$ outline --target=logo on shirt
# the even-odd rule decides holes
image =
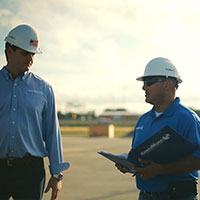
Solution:
[[[143,126],[138,126],[140,127],[136,127],[136,130],[143,130]]]

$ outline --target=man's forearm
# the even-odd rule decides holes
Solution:
[[[162,174],[179,174],[190,173],[194,171],[196,171],[200,169],[200,159],[194,156],[190,155],[181,160],[168,164],[163,164],[161,168],[162,172]]]

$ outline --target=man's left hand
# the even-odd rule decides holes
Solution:
[[[62,187],[62,181],[58,181],[56,178],[52,177],[49,179],[49,180],[48,184],[45,190],[45,194],[46,193],[50,190],[51,187],[52,189],[51,200],[56,200],[60,193],[60,191]]]

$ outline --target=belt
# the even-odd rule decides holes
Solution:
[[[29,155],[27,156],[26,156],[22,158],[10,158],[0,159],[0,166],[13,167],[21,166],[24,165],[32,163],[36,161],[39,161],[44,160],[40,157],[37,157]]]
[[[192,181],[184,181],[180,182],[170,183],[168,189],[165,190],[160,192],[151,192],[142,190],[141,193],[145,195],[152,196],[150,197],[157,195],[161,196],[162,195],[167,195],[173,198],[176,197],[184,197],[193,195],[197,195],[197,182],[194,180],[190,180]]]
[[[157,195],[165,195],[169,194],[168,190],[163,191],[159,192],[150,192],[143,190],[140,192],[145,195],[152,196],[150,197]]]

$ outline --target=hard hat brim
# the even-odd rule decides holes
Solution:
[[[161,75],[159,77],[173,78],[177,79],[178,83],[182,83],[182,79],[178,78],[180,77],[176,77],[168,76],[169,77]],[[142,76],[135,79],[138,81],[144,81],[144,78],[149,77],[156,77],[154,76]]]

